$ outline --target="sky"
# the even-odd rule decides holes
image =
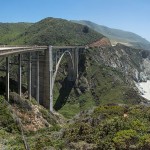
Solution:
[[[91,21],[100,25],[104,25],[113,28],[120,29],[133,32],[137,34],[150,41],[150,0],[0,0],[0,22],[37,22],[47,17],[61,18],[69,20],[87,20]]]

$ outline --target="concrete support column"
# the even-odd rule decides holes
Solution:
[[[68,63],[69,69],[68,67],[69,71],[68,69],[69,73],[68,71],[69,74],[68,75],[68,80],[71,81],[75,81],[78,77],[78,60],[79,62],[78,53],[78,48],[73,48],[75,49],[70,50],[71,56],[72,54],[73,68],[72,67],[71,63],[70,65],[68,61]]]
[[[56,51],[56,55],[55,58],[56,56],[55,61],[55,70],[56,72],[56,68],[58,60],[57,49]]]
[[[44,51],[44,55],[41,57],[40,55],[40,68],[39,72],[40,84],[39,82],[40,86],[39,88],[40,94],[39,93],[40,100],[40,104],[41,104],[46,108],[50,110],[52,113],[53,111],[53,59],[52,50],[52,46],[48,46],[50,47],[48,49]]]
[[[68,81],[74,81],[74,56],[73,49],[68,50],[70,49],[67,50],[71,53],[72,59],[71,58],[69,54],[67,55],[68,57],[68,78],[67,76]]]
[[[31,62],[31,53],[29,51],[28,58],[28,72],[27,70],[28,74],[28,99],[31,100],[31,65],[32,67]]]
[[[61,56],[61,52],[62,51],[58,50],[58,62]]]
[[[75,75],[74,79],[75,77],[75,81],[78,77],[78,70],[79,56],[79,49],[77,48],[75,49],[74,50],[74,63]]]
[[[36,55],[37,55],[37,59],[36,63],[37,67],[37,71],[36,78],[37,76],[36,81],[36,99],[39,104],[39,52],[37,52]]]
[[[52,55],[53,57],[52,52],[52,46],[49,46],[49,71],[50,81],[49,79],[50,83],[49,82],[50,86],[50,106],[49,107],[51,112],[53,112],[53,83],[54,85],[53,81],[54,83],[53,78],[53,59]]]
[[[9,57],[6,57],[6,97],[8,102],[9,100],[9,70],[10,72],[9,65]]]
[[[21,61],[21,56],[22,58],[21,54],[18,54],[18,64],[19,62],[18,66],[19,64],[18,69],[18,93],[21,97],[22,89],[22,76],[21,78],[22,74]]]

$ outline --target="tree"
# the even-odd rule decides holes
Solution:
[[[89,31],[89,27],[88,26],[84,26],[82,31],[85,33],[88,33]]]

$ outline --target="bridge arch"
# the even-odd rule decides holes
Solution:
[[[70,57],[73,70],[75,69],[75,65],[73,59],[73,57],[70,51],[66,50],[61,56],[59,59],[58,63],[56,65],[56,69],[53,75],[53,82],[52,87],[53,89],[54,85],[57,73],[61,62],[63,58],[66,54],[69,54]]]

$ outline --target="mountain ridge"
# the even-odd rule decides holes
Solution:
[[[112,44],[112,45],[116,45],[118,43],[124,44],[125,45],[130,46],[134,48],[139,48],[143,49],[150,50],[150,42],[144,38],[137,34],[132,32],[119,29],[116,29],[101,25],[99,25],[93,22],[85,20],[81,20],[77,21],[78,20],[73,20],[71,21],[77,23],[81,24],[86,25],[92,29],[100,33],[109,38]]]
[[[3,45],[7,44],[12,41],[19,35],[23,32],[25,32],[25,29],[26,31],[28,27],[32,25],[32,23],[20,22],[16,23],[0,23],[0,44]]]
[[[15,25],[19,26],[20,24],[19,23],[13,24],[6,23],[5,26],[9,26],[9,28],[8,29],[2,28],[0,25],[0,31],[5,33],[6,38],[3,41],[3,35],[5,34],[0,35],[0,44],[13,45],[19,44],[20,45],[24,44],[33,45],[86,45],[96,41],[104,37],[103,35],[89,28],[86,28],[86,26],[74,23],[70,21],[63,19],[48,17],[30,25],[31,24],[27,24],[27,28],[25,23],[21,24],[21,25],[25,25],[24,29],[22,26],[21,30],[14,30],[14,27],[12,27],[12,31],[10,35],[8,31],[11,29],[11,25]]]

